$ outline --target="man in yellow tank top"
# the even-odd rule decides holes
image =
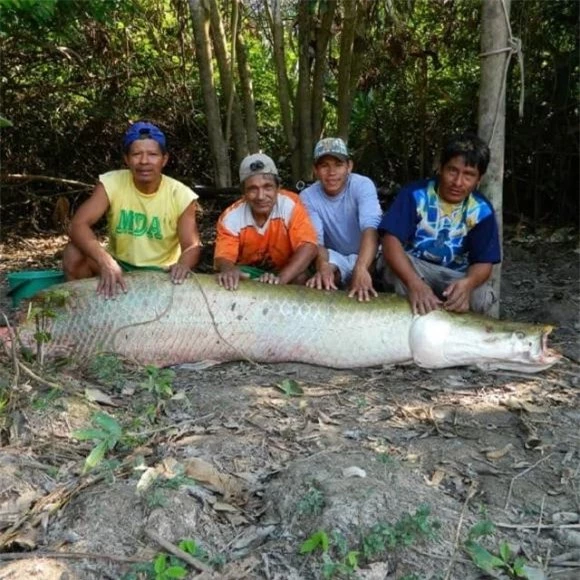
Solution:
[[[168,159],[165,136],[159,128],[148,122],[137,122],[130,126],[123,138],[123,157],[128,169],[113,171],[100,175],[91,197],[80,206],[71,223],[70,240],[63,254],[63,269],[68,280],[100,276],[96,292],[107,298],[113,298],[119,290],[126,292],[127,288],[122,272],[143,268],[168,270],[173,283],[181,284],[197,264],[201,253],[201,244],[196,221],[196,201],[198,197],[191,189],[178,181],[162,174]],[[107,214],[109,242],[106,250],[98,241],[91,227]]]

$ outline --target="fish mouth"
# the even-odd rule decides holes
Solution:
[[[533,357],[532,362],[537,362],[537,364],[551,366],[562,359],[562,355],[548,346],[548,338],[554,327],[548,326],[542,329],[539,352]]]
[[[522,372],[528,372],[532,373],[541,371],[549,368],[561,360],[562,355],[548,346],[548,338],[553,329],[550,325],[541,329],[541,334],[536,343],[536,349],[532,348],[527,354],[526,360],[523,367],[517,363],[513,363],[513,368]],[[507,368],[511,363],[502,364],[502,368]]]

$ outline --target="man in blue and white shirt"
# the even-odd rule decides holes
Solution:
[[[489,281],[492,271],[492,265],[501,261],[498,228],[493,206],[477,189],[480,180],[486,172],[490,156],[489,147],[475,134],[466,133],[450,140],[442,151],[439,172],[435,178],[412,183],[402,188],[379,225],[379,232],[383,235],[384,281],[395,288],[397,294],[407,296],[414,313],[425,314],[437,308],[459,312],[472,311],[486,313],[496,300]]]
[[[375,185],[369,178],[352,172],[353,164],[344,141],[338,138],[326,138],[317,143],[314,150],[314,172],[318,180],[302,192],[300,197],[307,210],[317,232],[319,251],[316,263],[316,274],[305,283],[309,287],[327,290],[333,290],[343,286],[348,288],[350,297],[355,297],[360,301],[368,301],[377,294],[374,288],[371,274],[378,249],[378,235],[377,228],[382,214]]]

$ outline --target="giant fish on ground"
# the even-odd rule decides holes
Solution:
[[[262,363],[299,362],[337,368],[351,368],[413,362],[422,367],[433,368],[473,365],[486,369],[506,369],[532,373],[547,369],[558,360],[559,355],[547,347],[547,337],[552,327],[497,320],[472,314],[453,314],[438,310],[422,316],[413,316],[407,301],[393,295],[382,295],[368,303],[360,303],[341,292],[324,292],[296,286],[275,286],[249,281],[242,282],[237,291],[228,291],[218,286],[213,275],[192,274],[182,285],[174,285],[165,273],[141,272],[126,275],[128,292],[108,301],[96,294],[96,279],[71,282],[54,287],[35,298],[37,314],[48,298],[63,294],[62,304],[42,320],[51,336],[44,347],[46,357],[61,356],[84,359],[103,353],[114,353],[143,364],[166,366],[207,360],[222,361],[249,360]],[[33,317],[29,316],[19,327],[19,337],[25,345],[33,346],[36,328]]]

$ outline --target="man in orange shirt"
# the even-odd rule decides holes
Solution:
[[[272,159],[266,155],[259,153],[248,156],[242,161],[239,172],[241,188],[243,197],[224,211],[218,221],[214,260],[218,284],[229,290],[236,290],[242,277],[252,277],[261,282],[272,284],[305,284],[307,268],[317,255],[317,235],[306,211],[297,194],[281,189],[277,168]]]

